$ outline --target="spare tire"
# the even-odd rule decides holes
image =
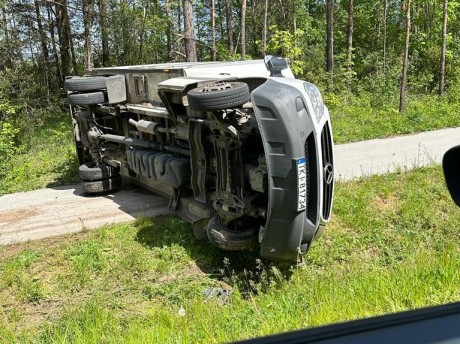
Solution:
[[[111,191],[118,189],[121,185],[122,181],[120,176],[116,176],[114,177],[97,181],[91,181],[83,182],[82,184],[83,190],[87,193],[91,193],[96,194],[103,193]]]
[[[250,94],[248,84],[241,82],[215,82],[215,83],[201,87],[195,88],[189,91],[187,95],[189,106],[191,110],[205,111],[210,110],[220,110],[234,108],[242,105],[250,100]]]
[[[106,92],[93,92],[89,93],[76,93],[68,94],[67,98],[68,98],[69,103],[72,105],[89,105],[102,104],[106,102],[108,100]]]
[[[91,181],[100,180],[113,177],[119,175],[119,168],[114,168],[113,166],[106,164],[101,164],[97,166],[93,163],[87,163],[89,164],[84,164],[79,167],[79,175],[81,180],[87,181]]]
[[[236,232],[230,230],[225,226],[221,224],[219,218],[215,216],[209,220],[206,230],[208,239],[214,245],[222,249],[232,251],[249,249],[255,247],[258,243],[258,229],[254,228],[248,228],[244,230]]]
[[[65,80],[65,89],[69,91],[93,91],[97,90],[106,89],[106,77],[81,77],[75,76]]]

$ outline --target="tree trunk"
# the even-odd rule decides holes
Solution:
[[[333,0],[327,0],[327,32],[326,63],[326,70],[330,75],[330,86],[332,86],[333,74],[333,33],[334,21],[333,8],[334,4]]]
[[[167,55],[168,60],[172,60],[172,50],[173,52],[172,40],[173,24],[171,18],[170,0],[166,0],[166,8],[167,26],[166,30],[167,42]]]
[[[226,16],[227,38],[228,44],[228,49],[231,55],[232,54],[234,53],[233,28],[232,17],[232,0],[226,0],[225,2]]]
[[[441,98],[444,94],[445,90],[445,73],[446,51],[446,34],[447,30],[448,12],[448,0],[444,0],[443,3],[443,14],[442,37],[441,57],[440,64],[440,74],[439,91],[439,95]]]
[[[139,34],[139,46],[138,59],[138,63],[144,63],[143,59],[144,57],[144,50],[145,30],[145,25],[147,13],[146,5],[144,3],[143,6],[143,13],[141,25],[141,30]]]
[[[182,25],[183,23],[181,15],[182,15],[182,8],[181,6],[182,2],[180,1],[178,1],[177,6],[177,27],[179,32],[182,31]]]
[[[211,8],[212,28],[212,42],[211,55],[212,61],[216,61],[216,17],[215,4],[215,0],[211,0]]]
[[[40,10],[39,2],[38,0],[34,0],[35,11],[36,15],[37,24],[40,43],[42,49],[43,57],[45,61],[45,63],[47,63],[49,59],[49,52],[46,40],[46,35],[43,28]]]
[[[72,74],[74,74],[74,75],[78,73],[78,68],[75,50],[74,47],[73,41],[70,29],[70,24],[68,27],[68,35],[70,39],[69,41],[70,45],[71,58],[72,64]]]
[[[194,27],[194,31],[193,31],[195,39],[195,42],[200,42],[202,39],[203,26],[205,25],[202,21],[198,19],[203,17],[203,13],[200,11],[202,11],[204,7],[203,5],[203,8],[199,8],[194,14],[195,17],[195,14],[197,19],[196,22],[196,26]],[[201,52],[201,48],[200,50],[198,46],[197,53],[197,60],[202,57]],[[206,40],[209,36],[206,32],[205,37],[206,35]],[[203,0],[204,3],[205,0]],[[207,31],[206,28],[205,31]],[[194,23],[195,25],[195,20]]]
[[[28,41],[30,52],[30,56],[32,63],[32,65],[36,65],[34,50],[34,48],[32,42],[33,42],[32,35],[32,28],[34,27],[30,20],[27,20],[27,24],[26,25],[28,29],[27,30]],[[28,19],[30,19],[29,17]]]
[[[241,29],[240,27],[241,35],[241,58],[242,60],[246,60],[246,23],[245,25],[246,19],[246,6],[247,2],[246,0],[242,0],[241,22]]]
[[[69,20],[67,12],[67,0],[56,0],[55,4],[56,16],[56,24],[58,33],[59,45],[59,49],[61,60],[61,71],[62,73],[60,77],[61,83],[62,84],[65,77],[70,75],[70,63],[71,65],[70,46],[69,24]]]
[[[98,0],[99,25],[100,27],[101,34],[102,56],[102,65],[105,66],[109,66],[109,60],[110,56],[109,55],[108,36],[107,29],[106,14],[104,0]]]
[[[20,35],[20,31],[16,23],[15,14],[16,14],[13,8],[14,3],[11,3],[10,8],[11,8],[10,15],[10,20],[9,24],[10,28],[8,46],[8,53],[10,56],[10,60],[11,62],[19,60],[19,61],[23,62],[24,60],[22,48]]]
[[[218,1],[217,3],[216,14],[216,18],[218,18],[216,26],[217,24],[218,26],[218,31],[216,33],[217,37],[221,37],[221,41],[223,39],[224,35],[224,20],[221,19],[223,15],[222,2],[223,1]]]
[[[55,63],[56,73],[57,87],[62,87],[63,85],[61,77],[62,76],[61,69],[58,56],[56,40],[55,39],[55,22],[51,17],[52,8],[50,4],[48,2],[47,4],[47,15],[49,26],[49,30],[51,41],[51,47],[52,47],[54,63]]]
[[[410,36],[411,22],[411,0],[407,0],[406,24],[405,47],[403,62],[402,74],[401,77],[400,94],[399,113],[403,112],[405,109],[405,96],[407,80],[408,59],[409,51]]]
[[[268,8],[268,0],[265,0],[264,15],[263,33],[262,42],[262,52],[265,57],[266,52],[267,38],[267,26]]]
[[[121,28],[121,35],[122,33],[120,60],[121,64],[124,65],[130,64],[131,60],[128,56],[130,42],[129,27],[129,21],[127,13],[127,5],[126,0],[120,0],[120,6],[121,24],[120,22]]]
[[[349,0],[348,3],[348,21],[347,44],[347,67],[348,71],[347,79],[348,89],[350,93],[352,90],[352,82],[353,72],[352,63],[353,41],[353,0]]]
[[[92,13],[91,4],[91,0],[83,0],[83,11],[84,33],[85,40],[84,47],[84,70],[90,70],[94,68],[93,53],[92,47],[91,30]]]
[[[3,32],[5,43],[8,43],[9,39],[8,25],[8,21],[6,15],[6,10],[5,6],[2,6],[1,11],[2,9],[2,24]]]
[[[196,62],[197,60],[196,44],[195,42],[194,31],[193,8],[191,0],[183,0],[184,23],[185,35],[184,39],[185,41],[185,46],[186,62]]]
[[[398,16],[398,27],[401,29],[403,29],[404,23],[403,18],[403,14],[406,13],[407,15],[406,0],[400,0],[400,12],[402,14]]]
[[[263,0],[251,0],[248,7],[247,0],[246,3],[246,18],[245,22],[246,44],[246,53],[248,48],[247,39],[250,38],[252,44],[256,40],[255,37],[259,38],[262,33],[261,31],[263,19],[263,11],[259,10],[260,1],[265,1]],[[250,50],[253,46],[249,46]],[[254,56],[254,51],[252,48],[252,50]],[[248,15],[250,19],[248,20]],[[259,20],[262,19],[262,21]]]
[[[2,12],[2,21],[3,35],[4,35],[2,44],[3,43],[4,44],[7,51],[5,53],[3,57],[2,55],[3,62],[0,66],[0,70],[1,70],[6,67],[10,67],[12,66],[12,62],[10,50],[10,36],[8,28],[8,22],[6,14],[6,9],[7,8],[3,7],[1,8]]]
[[[387,26],[388,6],[388,0],[384,0],[384,15],[383,22],[384,28],[383,47],[383,72],[384,78],[386,78],[386,74],[387,54]]]
[[[38,0],[34,0],[34,4],[37,24],[38,31],[41,48],[43,56],[44,64],[43,63],[44,71],[44,77],[46,85],[49,91],[50,87],[49,74],[49,52],[48,48],[46,35],[43,28],[39,2]]]

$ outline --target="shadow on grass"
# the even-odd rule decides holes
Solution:
[[[55,181],[51,182],[46,185],[47,188],[52,188],[64,185],[75,184],[80,182],[78,171],[78,159],[74,154],[71,159],[62,162],[53,169],[53,172],[57,174],[57,177]]]
[[[206,240],[198,240],[193,235],[191,225],[174,216],[162,216],[149,221],[138,221],[135,225],[138,229],[136,240],[149,248],[161,248],[178,246],[182,247],[196,264],[207,276],[226,283],[233,288],[237,288],[244,295],[256,294],[266,291],[273,281],[278,282],[286,281],[290,279],[294,270],[290,264],[271,262],[260,257],[258,248],[252,251],[225,251],[213,246]]]

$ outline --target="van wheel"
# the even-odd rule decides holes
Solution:
[[[190,90],[187,95],[189,106],[191,110],[206,111],[221,110],[233,108],[240,106],[250,100],[250,94],[248,84],[241,82],[224,82],[220,81],[212,84]]]
[[[114,167],[107,164],[101,164],[97,166],[93,163],[89,163],[83,164],[79,167],[79,175],[81,180],[88,181],[93,181],[100,180],[113,177],[119,175],[119,169]]]
[[[222,249],[234,251],[239,250],[249,249],[255,247],[258,243],[258,230],[255,228],[250,228],[243,231],[239,231],[237,232],[229,230],[227,227],[221,224],[219,218],[216,216],[209,220],[207,227],[207,236],[210,242],[214,245]]]
[[[75,76],[65,80],[65,89],[69,91],[76,91],[80,92],[91,91],[106,89],[106,77],[81,77]]]
[[[107,97],[107,93],[105,92],[93,92],[89,93],[74,93],[68,94],[67,99],[68,97],[68,102],[72,105],[90,105],[101,104],[106,103],[108,99]]]
[[[95,194],[99,194],[108,192],[116,190],[121,186],[122,182],[120,175],[105,179],[104,180],[92,181],[83,181],[82,184],[83,189],[86,193]]]

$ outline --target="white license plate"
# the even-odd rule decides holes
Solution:
[[[306,169],[306,158],[302,158],[297,160],[297,168],[298,184],[297,211],[302,211],[306,209],[307,178]]]

